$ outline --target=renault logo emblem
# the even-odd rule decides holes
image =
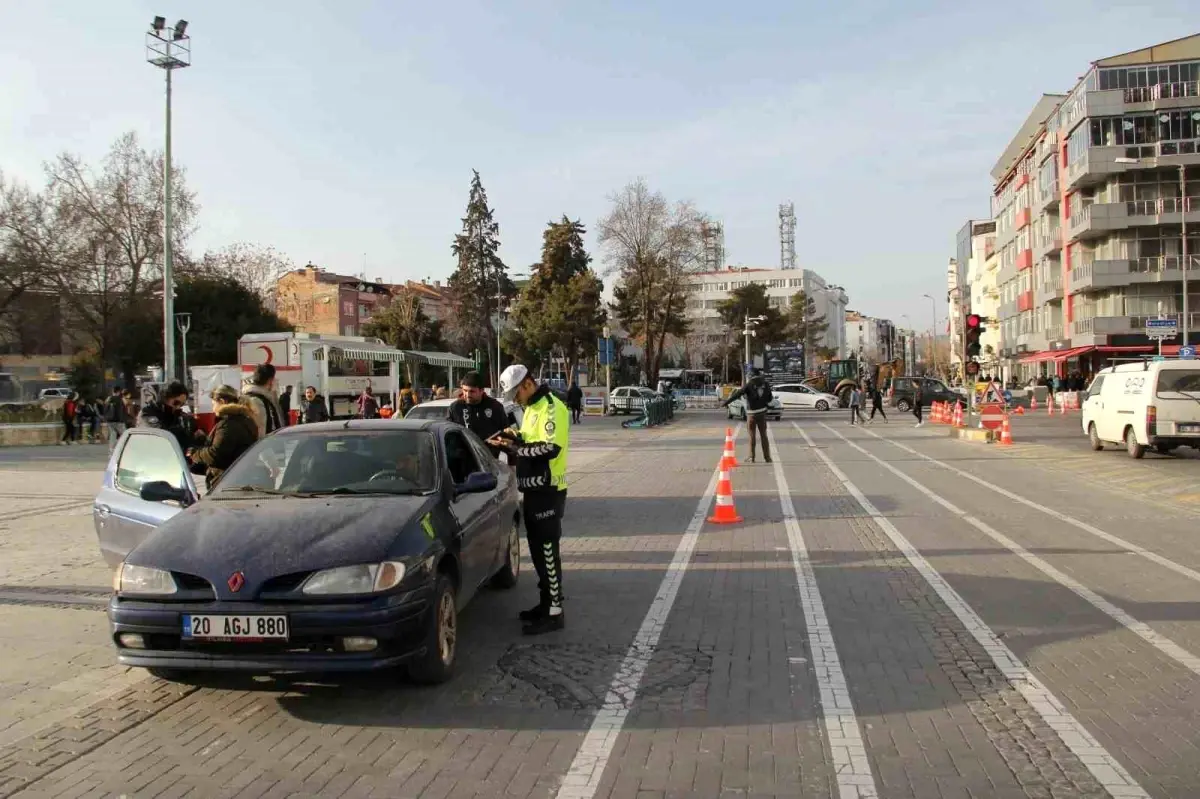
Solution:
[[[245,585],[245,577],[243,571],[236,571],[228,578],[227,583],[231,591],[232,592],[237,593]]]

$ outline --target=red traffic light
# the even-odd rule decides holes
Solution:
[[[969,328],[979,328],[982,320],[980,315],[976,314],[969,314],[966,318],[966,326]]]

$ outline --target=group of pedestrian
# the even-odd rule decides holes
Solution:
[[[60,410],[60,417],[63,427],[60,445],[69,445],[73,443],[101,443],[101,422],[107,423],[109,450],[120,434],[113,435],[114,425],[122,432],[127,423],[136,416],[136,407],[129,392],[123,392],[118,387],[108,399],[91,399],[74,392],[65,399]]]
[[[887,416],[884,410],[884,399],[882,391],[877,384],[867,381],[861,384],[857,384],[852,388],[849,401],[850,411],[850,425],[873,423],[877,412],[884,422],[888,422]],[[869,402],[870,404],[870,415],[864,420],[861,409]]]

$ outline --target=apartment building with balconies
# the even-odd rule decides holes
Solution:
[[[1113,358],[1153,352],[1155,346],[1143,333],[1146,317],[1172,316],[1182,322],[1185,237],[1189,263],[1188,318],[1192,344],[1200,340],[1200,311],[1200,246],[1200,34],[1096,61],[1067,95],[1043,95],[994,168],[993,212],[997,222],[998,277],[1001,357],[1020,380],[1042,374],[1090,373]]]

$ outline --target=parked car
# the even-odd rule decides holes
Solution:
[[[797,410],[804,409],[813,409],[821,411],[827,411],[839,406],[838,397],[802,383],[772,385],[772,393],[781,403],[784,408]]]
[[[1108,442],[1121,443],[1132,458],[1142,458],[1147,448],[1153,447],[1158,453],[1166,455],[1182,445],[1200,449],[1200,362],[1185,360],[1120,364],[1099,371],[1087,390],[1081,406],[1081,430],[1088,436],[1093,450],[1100,451]]]
[[[508,589],[517,583],[520,567],[518,494],[514,472],[498,463],[475,435],[447,421],[378,419],[330,422],[284,428],[254,444],[224,475],[212,493],[201,499],[176,438],[163,430],[136,427],[125,432],[108,464],[94,507],[94,521],[103,557],[116,569],[108,616],[119,663],[148,669],[168,678],[189,670],[300,671],[362,671],[402,665],[417,682],[439,682],[449,678],[457,658],[457,613],[487,584]]]
[[[913,376],[891,378],[889,386],[884,389],[890,407],[895,407],[902,412],[912,411],[917,381],[922,382],[922,400],[925,407],[934,402],[955,402],[964,400],[964,395],[950,388],[941,380],[934,378]]]
[[[626,386],[613,389],[610,394],[608,402],[608,415],[615,415],[619,413],[627,414],[642,413],[646,402],[661,396],[648,387],[632,386]]]
[[[747,417],[745,406],[745,401],[743,397],[739,397],[727,406],[727,418],[732,419],[736,417],[746,421]],[[777,420],[781,419],[784,406],[778,396],[774,396],[770,402],[766,412],[769,420],[773,419]]]
[[[412,420],[417,419],[444,420],[448,418],[449,407],[455,401],[452,399],[439,399],[421,403],[413,407],[404,418]],[[523,419],[523,409],[514,402],[504,402],[505,411],[514,418],[519,429]]]

